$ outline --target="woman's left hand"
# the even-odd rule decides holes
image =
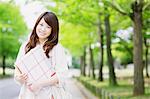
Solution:
[[[27,83],[28,89],[32,92],[37,92],[42,88],[41,84],[37,83]]]

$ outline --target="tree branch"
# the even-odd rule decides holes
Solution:
[[[111,7],[118,12],[123,15],[125,15],[129,16],[129,14],[123,11],[116,6],[115,5],[115,4],[110,2]]]
[[[145,2],[143,7],[143,11],[147,9],[150,9],[150,2]]]

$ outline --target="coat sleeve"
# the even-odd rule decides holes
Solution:
[[[20,58],[24,55],[25,55],[25,48],[26,44],[25,46],[26,43],[23,43],[20,48],[18,54],[16,58],[16,60],[14,64],[15,68],[16,66],[16,64]]]
[[[17,77],[17,75],[21,74],[21,72],[17,66],[16,65],[17,61],[25,54],[25,43],[23,43],[20,48],[18,54],[16,58],[16,60],[14,64],[15,70],[14,75],[14,79],[16,83],[21,84],[18,80]]]
[[[54,50],[55,62],[55,66],[54,64],[55,68],[54,66],[56,73],[56,74],[58,78],[59,82],[58,80],[59,84],[59,86],[63,86],[65,83],[66,79],[68,75],[68,68],[67,61],[66,57],[68,56],[66,56],[64,48],[61,46],[63,45],[57,44]]]

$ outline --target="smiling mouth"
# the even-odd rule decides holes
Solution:
[[[46,33],[39,32],[40,35],[44,36],[45,34]]]

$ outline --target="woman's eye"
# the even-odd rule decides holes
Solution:
[[[40,24],[40,26],[43,26],[43,24]]]
[[[47,28],[50,28],[50,26],[47,26]]]

